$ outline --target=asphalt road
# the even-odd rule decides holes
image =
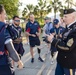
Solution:
[[[45,43],[42,42],[41,47],[42,48],[41,51],[41,57],[43,58],[44,62],[40,62],[38,59],[37,47],[34,48],[34,54],[35,62],[33,63],[31,63],[31,58],[29,45],[24,44],[25,53],[22,58],[22,62],[24,63],[24,68],[20,70],[15,67],[15,75],[54,75],[55,73],[56,63],[56,59],[55,61],[56,57],[55,55],[54,60],[54,64],[51,64],[51,58],[52,58],[50,54],[50,52],[46,55],[48,48],[45,44]]]

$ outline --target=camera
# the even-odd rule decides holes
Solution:
[[[43,41],[47,42],[45,43],[50,43],[47,38],[49,37],[47,36],[41,38],[43,38]]]

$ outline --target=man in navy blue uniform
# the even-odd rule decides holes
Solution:
[[[5,21],[6,14],[5,16],[6,13],[4,8],[1,4],[0,6],[0,75],[16,75],[14,74],[14,70],[13,65],[12,67],[9,59],[10,56],[14,61],[16,61],[18,63],[19,67],[20,68],[24,67],[23,66],[22,62],[21,62],[19,57],[16,51],[13,46],[11,36],[10,38],[10,34],[9,34],[7,29],[6,28],[6,24],[4,23]]]
[[[52,46],[56,47],[58,51],[57,61],[57,65],[55,73],[55,75],[65,75],[63,74],[68,75],[75,75],[76,63],[76,11],[73,9],[65,9],[64,12],[64,17],[63,18],[66,25],[66,29],[64,31],[62,35],[62,38],[60,39],[53,38],[55,37],[51,34],[48,38],[48,41],[50,41],[52,45]]]
[[[26,35],[30,36],[29,37],[30,49],[30,50],[32,58],[31,61],[33,64],[34,60],[33,51],[33,47],[35,47],[35,45],[40,46],[40,42],[39,38],[40,34],[41,31],[40,26],[38,22],[34,20],[34,16],[35,15],[31,14],[30,14],[29,18],[30,16],[30,20],[26,25]],[[41,52],[40,48],[36,48],[38,49],[39,57],[38,59],[42,62],[43,62],[42,58],[40,56],[40,52]]]
[[[22,30],[20,26],[19,27],[20,22],[20,18],[18,16],[14,16],[13,19],[13,23],[10,27],[9,25],[8,28],[10,34],[13,41],[14,46],[20,57],[20,59],[22,55],[23,57],[24,52],[24,48],[23,47],[21,34]]]
[[[66,29],[62,27],[61,27],[58,19],[54,19],[53,23],[54,27],[50,30],[50,33],[53,34],[56,39],[58,39],[62,38],[62,32]],[[51,46],[51,52],[52,58],[57,52],[57,51],[55,47],[53,46]],[[55,63],[53,61],[53,60],[53,58],[51,64]]]

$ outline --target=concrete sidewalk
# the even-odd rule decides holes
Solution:
[[[54,60],[54,64],[51,64],[51,58],[50,53],[46,55],[46,51],[48,50],[47,46],[43,43],[42,42],[41,47],[42,47],[41,56],[44,60],[44,62],[43,63],[38,60],[38,55],[36,46],[34,49],[34,54],[35,62],[33,63],[31,63],[31,58],[29,45],[26,45],[24,44],[25,53],[23,57],[22,56],[22,60],[24,64],[25,69],[24,67],[22,70],[16,69],[18,68],[14,69],[17,71],[15,71],[16,75],[54,75],[56,64],[56,60]]]

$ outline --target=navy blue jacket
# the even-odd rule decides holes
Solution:
[[[8,60],[8,54],[6,54],[5,45],[5,41],[10,38],[10,36],[8,32],[8,30],[6,30],[6,26],[5,23],[1,22],[0,23],[0,65],[7,65],[9,61]]]

